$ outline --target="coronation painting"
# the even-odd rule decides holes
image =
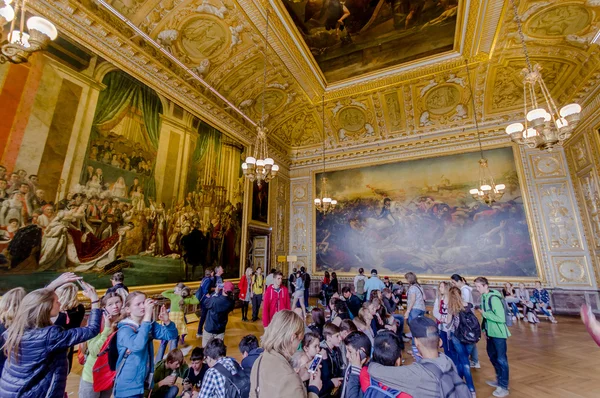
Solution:
[[[130,287],[200,280],[206,267],[224,266],[225,277],[238,277],[240,262],[244,179],[240,171],[244,147],[238,142],[200,120],[125,73],[104,62],[98,68],[103,71],[94,82],[68,65],[66,55],[63,64],[40,57],[35,61],[41,75],[38,90],[29,90],[25,85],[10,109],[20,109],[20,103],[34,104],[24,112],[8,114],[8,124],[1,124],[0,135],[0,157],[0,294],[17,285],[30,290],[43,286],[64,271],[76,272],[99,289],[109,287],[111,274],[123,271]],[[0,66],[0,88],[7,83],[7,73],[27,73],[26,67],[20,70],[5,64]],[[74,46],[59,39],[58,45]],[[94,101],[89,91],[98,90]]]
[[[497,182],[506,184],[505,194],[500,201],[489,206],[475,201],[468,191],[478,185],[478,152],[365,167],[327,173],[328,191],[338,202],[336,209],[325,216],[318,212],[316,218],[316,266],[318,272],[331,271],[355,273],[361,266],[367,271],[376,267],[381,275],[389,274],[398,275],[411,271],[421,275],[449,275],[455,273],[471,277],[480,275],[510,277],[537,277],[537,270],[528,227],[523,197],[520,188],[512,148],[508,147],[484,152]],[[316,186],[320,187],[322,175],[317,173]]]
[[[453,50],[459,5],[458,0],[304,0],[282,0],[289,14],[328,82],[335,82],[421,58]]]

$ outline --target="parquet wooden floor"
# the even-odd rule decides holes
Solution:
[[[510,397],[535,398],[543,397],[578,398],[600,398],[600,348],[591,340],[579,318],[558,316],[558,325],[546,321],[534,326],[518,321],[511,329],[512,336],[509,340],[508,351],[510,370]],[[242,322],[240,309],[236,309],[232,314],[228,324],[225,339],[229,355],[241,362],[241,356],[237,347],[241,338],[248,334],[262,335],[263,329],[261,321],[253,323]],[[472,369],[478,397],[492,397],[493,388],[488,386],[484,381],[495,378],[494,372],[486,353],[485,343],[483,339],[478,345],[481,369]],[[69,397],[76,398],[81,370],[81,366],[74,364],[73,370],[68,380],[67,392]],[[192,345],[200,345],[200,341],[195,338],[197,323],[189,324],[189,333],[186,341]],[[404,354],[408,364],[412,360],[409,354]]]

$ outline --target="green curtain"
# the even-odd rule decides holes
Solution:
[[[141,111],[146,131],[149,139],[155,150],[158,150],[160,131],[160,114],[162,114],[162,104],[158,96],[155,91],[144,85],[123,72],[119,71],[108,72],[102,81],[107,87],[100,93],[94,119],[94,126],[98,126],[113,121],[118,124],[128,109],[133,106]],[[156,198],[156,184],[153,167],[152,173],[144,188],[144,193],[146,198]]]
[[[200,122],[197,130],[198,134],[195,149],[192,155],[191,162],[192,166],[188,175],[188,192],[195,191],[198,177],[198,167],[203,161],[209,150],[212,145],[215,156],[215,167],[217,170],[220,166],[221,160],[221,142],[222,132],[201,121]]]

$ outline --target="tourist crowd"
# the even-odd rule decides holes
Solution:
[[[79,389],[79,398],[138,397],[166,398],[251,397],[471,397],[476,395],[471,369],[480,367],[476,343],[485,338],[487,354],[497,376],[487,384],[495,388],[491,395],[499,397],[509,396],[509,370],[507,346],[511,325],[515,319],[537,317],[536,309],[556,323],[550,309],[548,292],[538,284],[531,294],[522,285],[516,291],[507,283],[502,291],[491,289],[485,276],[476,278],[472,287],[458,274],[439,284],[432,311],[433,319],[427,316],[426,293],[413,272],[405,274],[407,288],[402,281],[394,284],[387,277],[381,280],[375,269],[367,279],[362,268],[351,285],[340,288],[335,273],[325,275],[320,286],[324,307],[306,307],[310,277],[304,268],[294,270],[288,279],[290,290],[283,284],[283,274],[274,270],[264,279],[260,269],[247,268],[238,285],[243,321],[257,322],[261,304],[264,335],[246,335],[237,346],[243,359],[240,364],[228,354],[224,339],[229,316],[235,305],[233,283],[222,280],[223,269],[207,270],[195,295],[182,282],[161,294],[169,302],[168,309],[140,291],[129,292],[122,273],[113,274],[112,285],[101,299],[92,286],[73,273],[65,273],[44,288],[27,293],[21,288],[11,289],[0,300],[0,397],[34,397],[65,398],[66,380],[75,359],[83,366]],[[202,337],[202,347],[185,346],[187,305],[199,305],[201,313],[197,337]],[[91,302],[91,311],[83,327],[85,309],[77,300],[79,287]],[[411,342],[408,351],[415,361],[405,366],[404,342]],[[160,340],[158,354],[154,357],[154,340]],[[482,297],[474,301],[474,288]],[[411,333],[404,334],[405,320]],[[191,350],[189,365],[184,360]],[[251,320],[248,316],[250,302],[252,306]],[[404,298],[406,310],[401,314]]]

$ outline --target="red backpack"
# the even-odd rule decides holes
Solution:
[[[109,353],[112,339],[116,339],[117,330],[109,335],[109,336],[102,346],[100,352],[98,353],[96,361],[93,368],[93,387],[95,392],[99,392],[104,391],[113,387],[116,371],[111,369],[109,365]]]

